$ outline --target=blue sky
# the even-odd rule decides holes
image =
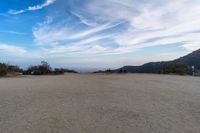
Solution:
[[[151,61],[171,60],[184,55],[192,51],[200,48],[200,0],[169,0],[83,0],[2,0],[0,6],[0,62],[7,62],[25,67],[31,64],[37,64],[42,60],[46,60],[55,67],[86,68],[110,68],[119,67],[125,65],[139,65]]]

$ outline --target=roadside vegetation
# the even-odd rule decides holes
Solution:
[[[104,71],[97,71],[93,73],[106,73],[108,74],[117,73],[121,74],[126,73],[142,73],[159,74],[182,75],[187,75],[200,76],[200,70],[198,69],[192,69],[192,66],[186,64],[176,63],[169,63],[159,62],[157,63],[148,63],[141,66],[125,66],[121,68],[114,70],[108,69]]]
[[[189,74],[192,75],[192,70],[189,69],[192,68],[184,64],[166,64],[165,66],[164,64],[162,68],[161,66],[161,70],[160,73],[163,74],[172,74],[185,75]]]
[[[21,69],[17,66],[7,64],[3,63],[0,63],[0,76],[5,76],[9,73],[22,73],[23,70]]]
[[[23,75],[61,75],[65,73],[77,73],[76,71],[72,70],[70,70],[62,68],[58,68],[52,69],[52,67],[47,63],[49,62],[43,61],[42,61],[40,65],[32,66],[30,66],[27,70],[23,71]]]
[[[9,74],[17,74],[15,73],[26,75],[61,75],[65,73],[77,73],[76,71],[62,68],[57,68],[53,69],[48,63],[49,62],[43,61],[42,60],[41,64],[32,66],[34,65],[29,66],[26,70],[24,70],[17,66],[7,64],[3,63],[0,63],[0,77],[5,76]]]
[[[0,76],[5,76],[7,73],[7,65],[3,63],[0,63]]]

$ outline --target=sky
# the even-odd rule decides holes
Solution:
[[[1,0],[0,9],[0,62],[4,62],[18,65],[25,68],[31,64],[37,64],[43,60],[47,61],[54,67],[64,67],[81,69],[110,68],[115,68],[127,65],[140,65],[147,62],[172,60],[176,58],[180,57],[200,48],[200,0],[113,0]]]

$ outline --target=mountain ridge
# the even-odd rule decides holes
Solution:
[[[200,69],[200,49],[196,50],[189,54],[174,60],[168,61],[152,62],[146,63],[140,66],[132,66],[130,65],[124,66],[118,69],[112,70],[108,70],[104,72],[121,73],[149,73],[166,74],[172,73],[177,74],[191,74],[194,72],[198,72]],[[194,66],[194,69],[191,67]]]

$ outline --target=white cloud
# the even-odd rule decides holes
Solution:
[[[190,0],[178,0],[174,1],[162,0],[143,1],[137,0],[127,0],[126,2],[122,0],[89,0],[85,5],[81,5],[83,8],[74,7],[74,11],[71,12],[80,19],[81,23],[84,23],[85,25],[92,26],[92,28],[75,33],[71,33],[67,26],[49,25],[51,24],[44,25],[40,27],[33,31],[36,42],[41,43],[50,43],[62,45],[70,44],[71,45],[83,44],[83,51],[85,51],[85,45],[89,45],[93,42],[97,42],[103,38],[102,34],[104,30],[110,29],[119,25],[111,25],[115,23],[127,22],[127,27],[122,31],[117,31],[109,33],[106,33],[106,38],[111,40],[116,43],[119,47],[117,47],[103,51],[108,54],[119,53],[117,54],[124,53],[134,51],[145,47],[149,47],[163,45],[170,45],[183,44],[183,47],[190,49],[184,45],[190,43],[190,45],[199,41],[197,36],[200,36],[200,33],[195,31],[200,30],[200,0],[195,0],[191,3]],[[100,45],[105,42],[100,42],[99,46],[106,48],[106,45]],[[74,40],[75,43],[68,42],[68,40]],[[88,50],[94,51],[88,46]],[[117,36],[112,36],[113,33]],[[85,18],[92,18],[93,19],[87,19]]]
[[[17,56],[22,56],[28,52],[24,49],[25,48],[15,46],[13,45],[4,44],[0,44],[0,51],[5,52],[8,54],[14,55]]]
[[[27,10],[19,10],[19,11],[11,9],[11,10],[8,11],[9,14],[15,15],[20,14],[25,12]]]
[[[85,18],[79,14],[75,12],[71,12],[73,15],[80,19],[81,23],[85,24],[85,25],[93,27],[99,25],[95,22],[93,22]]]
[[[129,25],[126,31],[122,33],[122,32],[118,33],[117,37],[111,38],[119,44],[120,48],[114,49],[119,52],[128,52],[133,51],[140,48],[163,45],[167,45],[172,44],[194,42],[194,35],[189,34],[200,29],[200,0],[195,0],[192,2],[189,0],[179,0],[173,1],[163,0],[159,0],[145,1],[147,2],[137,0],[133,1],[133,0],[126,1],[118,0],[107,0],[109,1],[104,0],[98,1],[94,0],[90,0],[83,8],[80,12],[84,11],[88,12],[82,14],[89,14],[96,17],[97,22],[99,18],[102,22],[102,18],[106,22],[126,21]],[[200,34],[200,33],[196,33],[197,38]],[[147,43],[148,40],[152,40]]]
[[[99,25],[92,27],[88,27],[84,30],[80,30],[77,32],[71,32],[71,30],[66,22],[61,21],[57,23],[54,23],[53,18],[49,17],[46,18],[48,19],[43,22],[36,25],[33,29],[33,31],[34,39],[38,47],[41,49],[38,54],[41,56],[46,57],[57,57],[61,57],[83,55],[93,55],[98,53],[99,54],[105,54],[105,52],[109,50],[101,45],[101,41],[103,40],[112,38],[115,34],[114,33],[112,34],[103,32],[116,27],[121,24],[120,22],[116,23],[107,23]]]
[[[200,38],[199,40],[200,32],[200,0],[195,0],[192,2],[189,0],[178,0],[174,1],[164,0],[153,0],[149,1],[137,0],[114,0],[88,0],[88,2],[83,5],[72,8],[71,13],[79,19],[79,25],[74,25],[72,22],[68,23],[66,18],[56,21],[57,18],[48,17],[44,22],[40,23],[33,28],[33,34],[35,43],[37,44],[38,50],[25,55],[33,55],[33,57],[66,57],[88,55],[98,55],[123,54],[147,47],[153,47],[153,46],[182,44],[182,47],[188,50],[195,50],[199,48]],[[44,4],[26,8],[28,9],[16,12],[16,14],[31,10],[38,10],[55,2],[55,0],[47,0]],[[114,47],[108,47],[108,40],[116,46]],[[6,50],[5,45],[3,50]],[[23,48],[21,52],[23,54]]]
[[[191,51],[197,50],[200,49],[200,42],[193,42],[190,44],[189,42],[187,45],[187,43],[183,45],[183,47]]]
[[[84,44],[92,42],[90,41],[95,41],[110,37],[112,35],[98,35],[98,33],[100,33],[104,31],[112,28],[115,27],[121,23],[108,23],[100,25],[94,27],[90,27],[85,30],[82,30],[78,32],[72,33],[71,31],[74,29],[70,29],[68,25],[63,24],[63,22],[58,23],[56,24],[52,24],[52,20],[54,20],[50,17],[47,17],[47,20],[43,22],[38,24],[38,26],[34,27],[33,30],[34,39],[37,44],[44,45],[52,45],[59,44],[62,40],[62,44],[72,44],[70,43],[77,44]],[[72,42],[66,42],[68,41],[74,41]]]
[[[40,5],[32,6],[28,7],[28,10],[32,11],[41,9],[54,3],[56,0],[46,0],[45,3],[44,3]]]
[[[102,24],[104,25],[97,26],[88,30],[82,32],[69,36],[68,40],[69,39],[76,39],[85,37],[93,34],[99,32],[109,29],[116,26],[118,24],[114,24],[108,23],[106,24]]]
[[[39,10],[52,4],[57,0],[46,0],[43,4],[34,6],[29,6],[28,8],[21,10],[14,10],[12,9],[7,12],[10,14],[11,14],[15,15],[23,13],[29,11]]]

